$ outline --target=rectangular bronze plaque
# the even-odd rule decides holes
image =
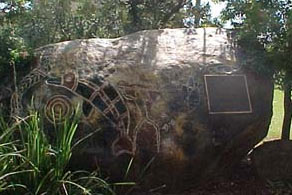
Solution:
[[[207,96],[208,105],[209,113],[211,114],[215,114],[248,113],[252,113],[252,110],[250,98],[247,82],[246,75],[204,75],[205,84]]]

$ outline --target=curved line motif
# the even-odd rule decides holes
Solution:
[[[129,130],[129,122],[125,125],[125,120],[129,121],[130,115],[127,106],[124,101],[121,95],[109,82],[105,81],[98,85],[93,82],[83,79],[76,79],[77,77],[72,76],[72,72],[64,75],[61,79],[55,78],[54,79],[50,78],[51,80],[47,79],[45,82],[48,86],[59,87],[63,88],[69,91],[75,95],[82,98],[85,102],[83,106],[85,110],[84,113],[85,118],[89,118],[92,113],[92,109],[96,109],[100,113],[113,125],[123,134],[127,134]]]
[[[74,111],[74,108],[70,100],[67,96],[61,95],[56,95],[52,97],[51,97],[48,101],[44,108],[45,110],[44,112],[47,119],[52,123],[60,123],[64,122],[64,120],[69,118],[73,115]]]

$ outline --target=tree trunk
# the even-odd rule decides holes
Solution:
[[[201,13],[200,12],[201,4],[201,0],[196,0],[195,9],[196,7],[195,17],[195,19],[194,23],[195,27],[199,27],[200,25]]]
[[[159,25],[161,28],[161,26],[163,27],[175,14],[179,12],[180,9],[184,7],[184,4],[185,6],[187,2],[186,0],[182,0],[178,2],[178,4],[171,9],[170,12],[166,13],[164,17],[163,17],[161,21],[159,21]]]
[[[130,30],[130,34],[131,33],[141,30],[141,21],[140,17],[138,13],[138,8],[139,10],[138,6],[140,3],[140,2],[136,0],[132,0],[131,2],[130,0],[130,5],[129,14],[132,18],[131,19],[132,21],[131,22],[133,29]]]
[[[284,86],[284,116],[282,128],[282,133],[281,138],[284,140],[289,140],[290,136],[290,129],[291,125],[292,111],[291,92],[291,84],[288,79],[288,78],[287,74],[285,80],[286,84]]]

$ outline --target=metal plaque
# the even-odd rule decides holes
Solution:
[[[206,90],[208,104],[209,114],[217,114],[248,113],[252,113],[252,109],[249,92],[247,82],[246,75],[204,75],[205,86]]]

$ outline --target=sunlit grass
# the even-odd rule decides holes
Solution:
[[[274,93],[273,108],[273,115],[271,123],[267,137],[266,136],[265,140],[278,139],[282,138],[281,137],[281,131],[283,119],[284,113],[283,104],[283,100],[284,96],[283,91],[279,90],[280,89],[275,89]],[[290,134],[290,138],[291,140],[291,136]]]

